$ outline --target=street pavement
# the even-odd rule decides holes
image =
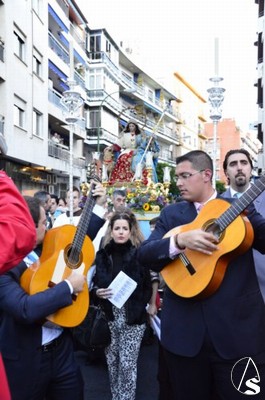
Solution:
[[[85,352],[80,351],[76,352],[76,357],[80,366],[85,383],[85,393],[84,400],[111,400],[110,390],[109,385],[107,367],[103,353],[100,358],[93,361],[89,361],[88,356]],[[145,344],[141,346],[138,362],[138,374],[137,387],[136,400],[156,400],[158,396],[157,365],[158,367],[158,343],[156,337],[151,344]]]

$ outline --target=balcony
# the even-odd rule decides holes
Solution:
[[[59,158],[60,160],[69,162],[69,150],[68,146],[65,146],[61,144],[57,143],[55,143],[51,140],[49,140],[48,143],[48,156],[56,158]]]

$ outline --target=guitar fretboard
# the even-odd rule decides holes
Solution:
[[[230,225],[249,205],[264,191],[265,187],[265,176],[262,176],[252,185],[250,187],[240,198],[235,201],[231,205],[216,221],[221,231],[224,231],[228,225]]]

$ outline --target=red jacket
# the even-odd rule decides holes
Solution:
[[[36,238],[36,228],[26,203],[13,182],[3,171],[0,171],[0,241],[1,245],[0,260],[0,273],[3,273],[19,263],[35,246]]]
[[[26,203],[13,182],[3,171],[0,171],[0,241],[1,245],[0,260],[0,273],[3,273],[15,266],[35,247],[36,239],[36,228]],[[0,354],[0,400],[10,400],[11,398],[9,392],[8,385],[1,356]]]

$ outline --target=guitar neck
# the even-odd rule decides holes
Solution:
[[[75,235],[72,243],[71,250],[69,257],[69,261],[74,264],[80,253],[86,236],[91,217],[94,205],[95,205],[96,200],[92,195],[92,187],[88,195],[79,221]]]
[[[231,205],[216,221],[222,231],[226,229],[228,225],[230,225],[248,206],[264,191],[265,187],[265,176],[262,176],[252,185],[250,187],[243,195],[231,204]]]

